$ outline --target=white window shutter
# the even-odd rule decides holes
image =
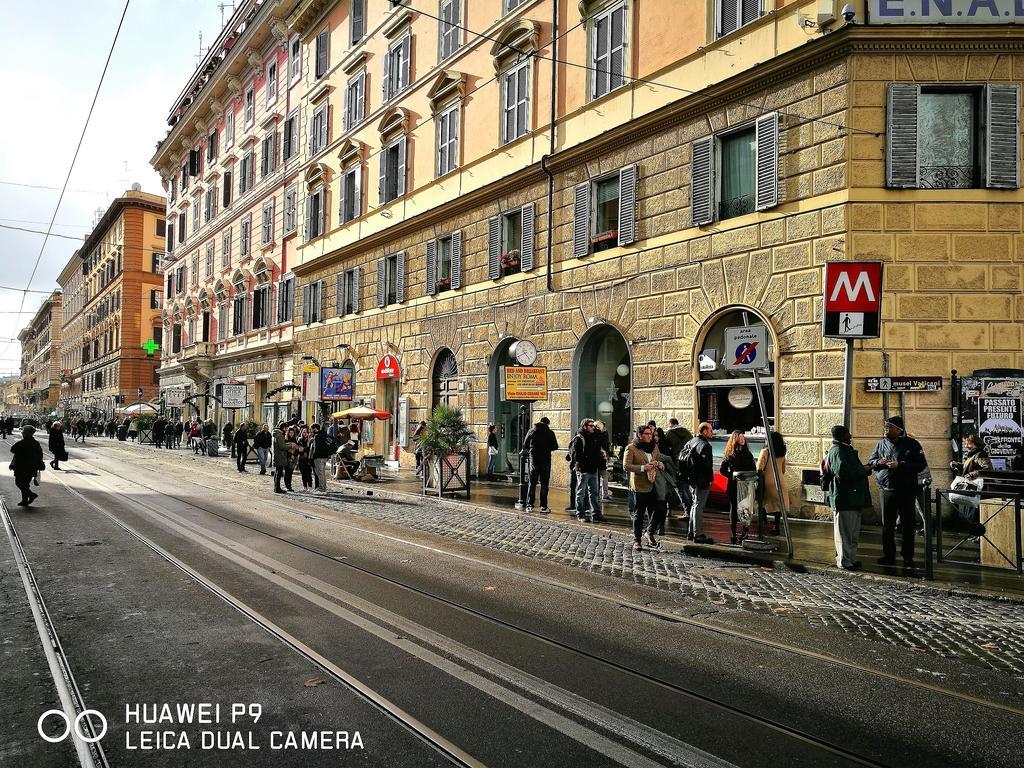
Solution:
[[[714,137],[708,137],[692,142],[691,177],[691,200],[692,222],[695,227],[712,222],[714,218],[713,169],[713,155]]]
[[[919,186],[918,145],[918,100],[920,89],[918,85],[909,83],[890,83],[888,92],[886,161],[887,159],[887,186],[891,188],[915,188]]]
[[[382,309],[386,303],[386,257],[377,258],[377,271],[376,275],[377,283],[377,306]]]
[[[357,102],[358,104],[358,109],[357,114],[360,120],[364,119],[366,115],[365,106],[365,91],[367,75],[364,71],[359,77],[357,90],[358,94]]]
[[[637,165],[633,164],[620,169],[619,209],[618,214],[619,219],[618,228],[618,245],[623,246],[632,244],[636,240],[637,184]]]
[[[521,244],[521,271],[526,272],[531,271],[534,266],[535,242],[535,207],[534,203],[530,203],[522,207],[521,212],[522,231]]]
[[[396,301],[401,304],[405,299],[405,272],[406,252],[401,252],[396,255]]]
[[[755,127],[756,166],[755,181],[755,208],[760,211],[777,206],[778,200],[779,144],[779,116],[777,112],[761,116],[756,120]]]
[[[406,182],[407,140],[404,135],[399,139],[398,148],[398,197],[404,196],[406,192]]]
[[[346,175],[343,171],[339,176],[339,195],[338,218],[339,224],[344,223],[346,220],[345,216],[346,204]]]
[[[363,211],[361,189],[361,181],[363,173],[363,166],[360,164],[355,167],[354,172],[354,192],[353,211],[356,218],[362,215]]]
[[[576,186],[574,194],[573,258],[585,258],[589,252],[589,233],[590,185],[589,182]]]
[[[360,312],[361,278],[361,267],[356,267],[353,271],[353,310],[356,314]]]
[[[500,217],[494,217],[488,220],[488,279],[495,280],[501,277],[501,266],[500,262],[501,250]]]
[[[411,34],[407,34],[403,39],[401,43],[401,65],[400,72],[401,88],[405,88],[411,81]]]
[[[986,186],[990,188],[1017,189],[1020,185],[1020,84],[989,84],[986,89]]]
[[[386,203],[386,188],[387,154],[387,147],[385,147],[378,157],[380,157],[379,190],[379,204],[382,205]]]
[[[268,288],[266,305],[265,308],[264,327],[270,327],[275,324],[276,312],[276,306],[277,290],[272,283]]]
[[[432,295],[436,294],[436,241],[429,241],[426,246],[427,250],[427,261],[426,290],[428,295]]]
[[[462,287],[462,271],[462,231],[457,231],[452,234],[451,267],[451,286],[454,290]]]
[[[391,60],[393,55],[393,51],[389,51],[384,54],[383,60],[384,68],[382,80],[382,94],[383,102],[386,103],[390,98],[389,86],[391,66]]]

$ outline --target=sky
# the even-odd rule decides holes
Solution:
[[[0,121],[0,285],[25,289],[45,236],[11,230],[11,226],[46,231],[55,208],[125,3],[119,0],[0,0],[0,29],[6,32],[0,54],[6,120]],[[206,47],[221,29],[220,0],[130,0],[129,8],[52,233],[82,238],[90,232],[100,210],[137,181],[145,191],[163,194],[158,176],[149,165],[157,141],[166,134],[169,107],[197,66],[201,32]],[[23,314],[17,314],[23,293],[0,289],[0,377],[20,367],[20,346],[10,342],[31,319],[78,245],[75,240],[49,237],[30,287],[47,293],[27,293]],[[224,11],[225,21],[231,14],[230,5]]]

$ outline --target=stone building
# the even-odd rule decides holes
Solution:
[[[56,407],[59,395],[59,361],[61,346],[61,312],[62,296],[60,291],[53,291],[42,303],[30,322],[17,336],[21,346],[21,408],[32,414],[48,414]]]

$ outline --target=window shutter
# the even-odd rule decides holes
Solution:
[[[325,287],[326,284],[324,280],[320,280],[317,284],[319,287],[320,311],[318,320],[322,322],[326,319],[326,300],[327,299]]]
[[[534,266],[535,246],[535,204],[529,203],[521,209],[522,232],[521,243],[521,271],[526,272],[532,270]]]
[[[919,85],[904,83],[891,83],[889,87],[888,96],[887,154],[887,186],[891,188],[915,188],[919,186],[918,149],[918,107]]]
[[[379,193],[379,204],[383,205],[387,202],[386,197],[386,181],[387,159],[387,148],[386,146],[380,154]]]
[[[318,35],[317,40],[316,52],[317,56],[316,75],[318,77],[322,76],[326,71],[328,66],[328,30],[324,30]]]
[[[755,124],[756,170],[755,179],[755,206],[757,210],[764,210],[776,206],[778,202],[779,140],[779,113],[772,113],[758,118]]]
[[[338,218],[339,224],[342,224],[346,222],[345,214],[346,206],[346,175],[343,171],[339,176],[340,183],[338,199],[339,197]]]
[[[357,90],[357,114],[360,120],[366,117],[365,104],[365,90],[367,74],[364,72],[359,76]]]
[[[405,88],[411,81],[411,35],[407,34],[403,39],[401,45],[401,63],[400,74],[401,88]]]
[[[741,6],[742,14],[741,24],[745,24],[749,23],[760,17],[761,13],[761,0],[742,0]]]
[[[488,279],[495,280],[501,276],[501,265],[500,263],[501,251],[500,217],[494,217],[488,220]]]
[[[427,260],[426,291],[428,295],[432,295],[436,294],[436,241],[431,241],[427,243]]]
[[[401,304],[405,299],[405,270],[406,252],[399,252],[396,256],[396,301]]]
[[[382,82],[382,94],[383,102],[386,103],[390,98],[390,93],[389,89],[390,85],[390,74],[392,66],[391,63],[394,52],[389,50],[389,51],[385,53],[383,61],[384,67]]]
[[[635,241],[637,198],[636,194],[637,174],[637,165],[624,166],[620,171],[618,241],[618,245],[623,246],[631,244]]]
[[[573,258],[585,258],[589,252],[589,199],[590,185],[588,181],[575,187],[573,242]]]
[[[361,267],[356,267],[353,271],[353,310],[356,314],[360,312],[360,306],[361,288],[360,284],[361,280]]]
[[[274,319],[276,316],[276,304],[277,292],[274,285],[272,284],[268,287],[266,304],[265,308],[264,327],[269,327],[274,325]]]
[[[463,268],[462,249],[462,231],[455,231],[452,236],[451,269],[452,273],[451,282],[453,289],[457,289],[462,287]]]
[[[308,241],[310,239],[311,225],[311,214],[313,206],[311,204],[311,196],[307,195],[305,199],[304,235],[304,241]]]
[[[362,215],[362,206],[361,183],[363,172],[363,166],[360,164],[354,168],[354,199],[352,208],[354,213],[355,219]]]
[[[1015,189],[1020,187],[1019,137],[1020,133],[1020,85],[991,84],[986,87],[986,124],[988,129],[986,133],[986,187],[993,188]]]
[[[308,325],[310,321],[310,312],[311,306],[310,297],[312,285],[303,286],[303,302],[302,319],[303,325]]]
[[[345,314],[344,287],[344,273],[339,273],[336,278],[336,297],[337,315],[341,316]]]
[[[407,141],[405,135],[399,139],[398,148],[398,178],[397,182],[398,192],[398,197],[404,196],[406,192],[406,163]]]
[[[719,6],[718,23],[718,32],[719,36],[726,35],[738,28],[739,24],[738,16],[739,10],[737,0],[719,0],[718,5]]]
[[[377,285],[377,304],[378,308],[383,308],[386,303],[386,258],[382,257],[377,259],[377,271],[376,275]]]
[[[691,200],[692,222],[695,227],[712,222],[714,218],[713,205],[713,192],[712,185],[713,181],[712,164],[714,137],[709,137],[692,142],[691,177]]]

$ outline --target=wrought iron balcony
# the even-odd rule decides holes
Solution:
[[[755,196],[752,194],[731,198],[719,200],[719,219],[723,220],[751,213],[755,210]]]
[[[978,183],[978,167],[973,165],[949,165],[945,166],[920,166],[920,187],[934,189],[967,189],[976,187]]]

